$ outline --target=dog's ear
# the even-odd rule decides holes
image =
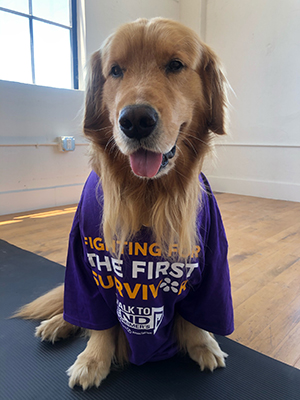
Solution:
[[[222,135],[226,133],[226,123],[227,105],[228,101],[227,96],[227,80],[222,70],[221,64],[218,58],[212,50],[207,46],[203,44],[202,64],[200,73],[204,86],[204,94],[208,105],[207,120],[209,130],[217,134]]]
[[[92,139],[96,140],[95,134],[101,130],[101,128],[106,128],[108,123],[107,121],[106,114],[103,109],[102,98],[103,86],[105,82],[105,79],[102,73],[101,50],[99,50],[92,55],[90,62],[89,73],[86,90],[85,104],[84,127],[84,133]],[[97,135],[99,140],[101,135]]]

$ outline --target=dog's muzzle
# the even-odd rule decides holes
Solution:
[[[152,134],[155,130],[158,124],[159,118],[157,111],[152,107],[148,105],[138,104],[140,105],[128,105],[121,110],[119,117],[119,126],[124,135],[128,138],[140,143]],[[130,155],[130,164],[133,172],[137,175],[142,177],[153,178],[167,166],[170,159],[174,157],[176,150],[176,143],[169,152],[163,154],[154,152],[146,149],[142,146],[136,151]]]

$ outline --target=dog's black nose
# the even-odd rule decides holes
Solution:
[[[158,115],[156,111],[151,107],[147,105],[131,105],[123,108],[120,114],[119,119],[119,124],[120,128],[126,136],[130,138],[141,139],[150,135],[154,130],[157,124],[158,120]]]

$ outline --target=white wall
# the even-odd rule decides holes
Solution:
[[[77,144],[84,141],[81,135],[81,110],[83,102],[83,92],[59,89],[22,84],[12,82],[0,81],[0,214],[10,213],[77,202],[84,181],[88,173],[87,161],[85,154],[87,146]],[[59,153],[56,138],[61,135],[70,135],[75,136],[77,145],[75,152]]]
[[[180,22],[194,30],[201,38],[203,40],[205,40],[206,22],[206,12],[207,0],[180,0]]]
[[[217,146],[218,158],[217,168],[207,167],[206,171],[215,190],[300,201],[300,143],[299,139],[300,109],[300,9],[298,0],[283,1],[279,0],[171,0],[129,0],[125,2],[118,0],[87,0],[85,5],[86,17],[86,47],[88,56],[99,47],[103,39],[122,23],[141,17],[162,16],[180,20],[195,30],[219,55],[225,64],[230,82],[238,97],[230,96],[233,107],[231,114],[231,136],[223,146]],[[85,93],[78,91],[57,89],[0,81],[0,214],[73,203],[78,201],[82,187],[89,170],[86,154],[87,148],[81,133],[81,112]],[[59,153],[55,144],[56,137],[61,135],[72,135],[76,137],[76,150],[72,153]]]
[[[85,94],[81,91],[66,90],[35,86],[11,82],[0,81],[0,214],[5,214],[47,207],[76,203],[79,199],[83,184],[89,172],[88,159],[86,155],[87,149],[81,131],[82,109]],[[103,39],[107,36],[120,24],[141,17],[148,17],[160,16],[179,19],[179,3],[175,0],[130,0],[126,1],[114,0],[87,0],[85,4],[86,20],[86,47],[88,56],[100,46]],[[61,135],[73,135],[76,139],[76,148],[74,152],[62,153],[58,152],[56,138]],[[81,59],[86,59],[83,53]]]
[[[283,1],[279,0],[207,0],[206,41],[216,52],[224,62],[229,80],[236,94],[229,96],[232,104],[231,119],[231,136],[224,146],[217,146],[218,161],[216,168],[209,168],[207,172],[215,190],[264,197],[300,201],[300,23],[300,0]]]
[[[118,0],[86,0],[86,7],[87,39],[87,53],[88,57],[99,48],[103,40],[121,24],[143,17],[143,18],[164,17],[178,20],[180,9],[179,0],[128,0],[124,1]]]

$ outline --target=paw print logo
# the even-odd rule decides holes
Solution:
[[[170,278],[165,278],[163,282],[161,283],[160,288],[163,289],[164,292],[169,292],[170,290],[174,292],[174,293],[178,293],[179,282],[175,281],[172,282]]]

